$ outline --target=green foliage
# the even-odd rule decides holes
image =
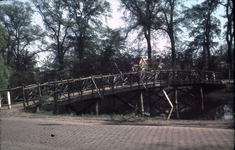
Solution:
[[[116,72],[116,68],[114,65],[114,61],[115,63],[117,58],[121,58],[122,56],[120,51],[124,48],[125,42],[125,41],[124,37],[121,36],[119,31],[110,29],[111,28],[106,28],[106,29],[104,32],[102,43],[101,48],[101,59],[100,57],[101,73],[103,74],[114,73]]]
[[[10,77],[10,86],[12,87],[21,86],[23,84],[27,85],[31,84],[36,83],[35,73],[32,72],[28,73],[23,73],[19,72],[17,73],[13,73]]]
[[[39,106],[41,107],[48,104],[49,102],[49,98],[53,95],[53,91],[49,90],[48,88],[44,88],[43,90],[42,88],[42,94],[41,98],[39,102]]]
[[[163,20],[159,19],[159,13],[161,8],[160,5],[160,1],[158,0],[149,1],[135,0],[136,1],[130,0],[121,0],[121,4],[120,8],[124,9],[124,14],[123,18],[127,25],[126,30],[126,35],[127,37],[129,33],[134,30],[138,32],[138,37],[140,37],[144,36],[147,42],[147,47],[148,59],[151,59],[152,55],[152,51],[151,38],[154,28],[160,27],[158,26],[161,25]]]
[[[8,69],[4,64],[4,62],[1,56],[0,57],[0,89],[6,89],[9,84],[10,71]]]
[[[213,40],[219,36],[221,31],[220,28],[220,20],[213,15],[217,8],[219,3],[218,0],[213,1],[211,0],[206,0],[199,4],[195,5],[188,9],[184,11],[185,17],[187,19],[185,23],[185,26],[190,30],[189,35],[189,36],[194,38],[193,42],[188,43],[191,48],[191,50],[195,50],[198,55],[198,56],[202,57],[201,65],[202,64],[203,64],[200,69],[206,69],[211,70],[213,69],[211,65],[212,64],[211,57],[211,50],[219,44]]]
[[[5,50],[7,44],[6,40],[5,40],[7,36],[7,32],[6,31],[2,26],[0,23],[0,52],[2,55]]]
[[[30,45],[34,44],[34,42],[40,39],[43,35],[39,26],[35,26],[31,24],[32,22],[32,16],[34,12],[29,3],[25,3],[14,1],[13,3],[0,5],[0,22],[6,31],[8,36],[5,36],[5,40],[8,41],[6,45],[6,50],[2,51],[2,55],[5,61],[7,66],[11,67],[12,73],[13,71],[10,83],[11,83],[11,87],[29,83],[33,83],[35,78],[34,77],[34,71],[36,63],[36,52],[30,52],[28,49]]]
[[[45,111],[46,110],[41,110],[40,109],[39,114],[49,115],[53,115],[53,112]]]

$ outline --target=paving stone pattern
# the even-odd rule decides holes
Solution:
[[[185,127],[161,126],[145,126],[123,125],[111,125],[89,124],[80,123],[79,120],[60,120],[40,118],[14,117],[5,117],[1,119],[1,150],[81,150],[148,150],[214,150],[216,149],[221,150],[232,150],[234,145],[234,131],[230,129],[203,128]]]

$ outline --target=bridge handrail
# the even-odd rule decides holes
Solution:
[[[148,73],[171,73],[175,72],[184,73],[184,72],[186,73],[190,72],[191,74],[192,72],[199,73],[207,75],[210,73],[210,74],[214,73],[218,75],[219,73],[220,77],[220,78],[217,79],[222,79],[221,74],[222,73],[212,71],[208,71],[204,70],[200,71],[200,72],[192,70],[187,71],[183,70],[178,71],[174,71],[171,69],[167,70],[160,70],[144,71],[132,72],[122,73],[122,77],[124,75],[135,75],[141,72]],[[67,79],[65,80],[58,80],[47,82],[40,84],[40,86],[52,85],[57,84],[63,84],[68,82],[68,79],[71,82],[87,80],[87,79],[91,79],[91,76],[88,77],[78,78]],[[100,79],[110,77],[121,75],[121,74],[112,74],[107,75],[92,75],[93,78],[96,79]],[[11,91],[19,89],[22,89],[22,86],[17,86],[17,87],[6,89],[4,89],[0,90],[0,92]],[[24,88],[25,89],[35,88],[38,87],[38,84],[32,84],[30,85],[25,85]],[[190,74],[186,74],[188,75]],[[205,77],[204,79],[206,79]],[[205,74],[206,73],[208,74]]]
[[[175,71],[168,69],[170,70],[160,70],[144,71],[121,73],[117,74],[99,75],[92,75],[88,77],[76,78],[69,79],[63,80],[58,80],[47,82],[40,84],[34,84],[22,86],[6,89],[0,90],[0,92],[4,92],[8,91],[11,92],[15,91],[15,100],[22,100],[24,95],[22,91],[27,92],[27,98],[31,100],[38,99],[41,95],[46,94],[42,92],[43,89],[47,89],[54,92],[49,93],[52,97],[55,93],[59,93],[60,96],[67,92],[67,94],[70,92],[77,92],[79,96],[83,97],[82,96],[84,92],[89,90],[93,93],[97,93],[101,96],[101,92],[108,88],[113,91],[117,89],[117,87],[121,87],[122,90],[124,87],[141,86],[145,88],[150,84],[154,86],[164,86],[176,84],[184,84],[191,83],[189,84],[204,83],[221,83],[222,76],[220,72],[207,71],[203,70],[199,72],[194,70],[183,71],[179,70]]]

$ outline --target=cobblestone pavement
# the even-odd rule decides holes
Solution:
[[[19,116],[6,115],[1,117],[1,150],[71,150],[78,150],[82,149],[87,150],[133,150],[137,149],[144,150],[188,150],[197,149],[212,150],[216,149],[221,150],[229,150],[233,149],[234,143],[234,129],[205,128],[185,126],[167,126],[155,124],[156,125],[133,125],[125,124],[127,125],[113,124],[105,124],[105,121],[85,121],[78,117],[64,117],[60,118],[55,116],[53,117],[42,116],[38,117],[28,116],[29,113],[23,113]],[[2,110],[2,115],[6,112],[10,112],[10,110]]]

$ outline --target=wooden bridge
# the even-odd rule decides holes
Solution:
[[[40,107],[43,105],[48,105],[53,106],[56,110],[58,106],[75,103],[76,102],[83,101],[91,99],[98,99],[103,100],[106,96],[113,95],[125,92],[132,91],[140,91],[141,108],[139,111],[144,116],[143,95],[142,91],[147,91],[158,87],[163,94],[168,102],[171,109],[169,117],[174,107],[175,107],[178,112],[177,91],[177,87],[190,86],[199,85],[200,87],[202,101],[203,101],[203,91],[202,89],[203,85],[222,85],[222,76],[219,72],[205,71],[184,71],[162,70],[155,70],[153,71],[145,71],[124,73],[104,75],[92,75],[88,77],[82,78],[71,79],[49,82],[41,84],[35,84],[0,90],[3,94],[5,92],[7,96],[9,108],[11,108],[11,104],[18,101],[23,102],[24,108],[31,103],[32,103]],[[164,88],[169,87],[175,87],[175,95],[174,106],[168,96]],[[96,113],[98,116],[98,102],[95,102]],[[202,110],[204,107],[202,102]],[[4,96],[2,94],[2,101]],[[1,101],[1,94],[0,99]]]

